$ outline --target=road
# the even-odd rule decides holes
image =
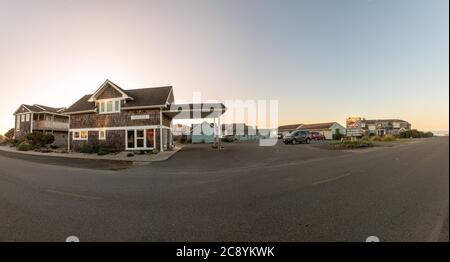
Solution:
[[[449,137],[441,137],[347,152],[321,149],[310,145],[278,145],[274,147],[258,147],[253,144],[227,144],[225,150],[215,151],[207,146],[188,145],[168,161],[143,165],[109,168],[97,161],[73,162],[69,159],[52,159],[0,153],[0,241],[64,241],[68,236],[75,235],[82,241],[364,241],[369,236],[376,236],[382,241],[448,241],[449,173]]]

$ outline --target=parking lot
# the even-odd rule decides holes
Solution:
[[[22,159],[19,155],[0,155],[0,185],[1,199],[0,241],[63,241],[68,235],[76,235],[83,241],[364,241],[369,236],[375,235],[383,241],[448,241],[448,138],[434,138],[413,143],[397,143],[392,146],[352,151],[324,150],[317,144],[286,145],[280,144],[273,147],[260,147],[255,143],[230,143],[222,150],[213,150],[210,145],[187,145],[169,160],[115,170],[91,168],[87,165],[68,164],[68,159],[55,161]]]

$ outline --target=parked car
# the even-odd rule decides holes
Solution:
[[[226,135],[222,137],[222,141],[225,142],[233,142],[237,139],[235,139],[234,135]]]
[[[314,140],[325,140],[325,136],[319,132],[311,132],[311,139]]]
[[[282,139],[283,138],[283,134],[282,133],[278,133],[277,136],[278,139]]]
[[[300,130],[298,131],[293,131],[284,137],[283,142],[286,144],[291,144],[304,143],[302,142],[309,143],[311,140],[311,135],[309,131],[305,130]]]

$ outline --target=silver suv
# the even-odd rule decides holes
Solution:
[[[293,144],[302,143],[304,142],[308,144],[311,140],[311,135],[309,131],[305,130],[295,130],[297,131],[293,131],[284,137],[283,142],[286,144]]]

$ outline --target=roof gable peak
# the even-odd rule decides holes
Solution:
[[[106,87],[110,86],[119,92],[123,96],[120,98],[124,99],[128,99],[132,100],[134,99],[130,96],[121,88],[108,79],[106,79],[104,83],[100,86],[88,100],[88,102],[92,102],[96,101],[96,99],[102,92]]]

